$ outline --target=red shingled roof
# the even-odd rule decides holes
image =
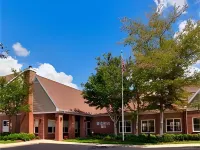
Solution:
[[[57,108],[61,111],[74,112],[92,114],[105,114],[107,113],[105,109],[100,110],[98,109],[97,111],[95,107],[91,107],[87,104],[85,102],[81,94],[82,93],[81,91],[70,87],[48,79],[37,75],[36,77],[45,89],[48,95],[52,100],[55,104]],[[189,100],[193,97],[200,88],[200,87],[196,86],[188,86],[190,87],[185,87],[185,90],[192,94],[190,95],[189,96]],[[12,80],[14,76],[11,74],[12,75],[3,76],[5,77],[7,81]],[[131,108],[135,109],[131,103],[130,104]]]
[[[61,111],[74,112],[79,112],[93,114],[105,113],[106,112],[103,108],[103,110],[98,110],[94,107],[90,107],[89,105],[85,103],[85,98],[84,100],[81,94],[82,93],[81,91],[70,87],[59,83],[37,75],[36,77],[42,85],[43,87],[46,91],[48,95],[52,100],[55,104],[57,108]]]
[[[11,80],[15,77],[14,74],[9,74],[11,75],[1,76],[0,77],[3,77],[7,80],[5,81],[10,81]]]

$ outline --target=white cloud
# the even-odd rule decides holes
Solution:
[[[63,72],[57,72],[54,67],[50,64],[46,63],[42,64],[40,64],[38,68],[34,68],[37,72],[38,75],[45,77],[52,80],[63,84],[74,88],[78,89],[78,86],[76,84],[72,83],[73,79],[74,78],[70,75],[68,75]]]
[[[194,74],[196,72],[200,72],[200,68],[199,68],[194,65],[192,67],[191,65],[188,69],[188,71],[187,75],[190,76]]]
[[[12,69],[14,69],[18,71],[21,70],[23,65],[17,62],[19,61],[15,59],[10,56],[9,55],[7,59],[0,59],[0,76],[4,76],[12,73]]]
[[[14,46],[12,46],[17,56],[21,56],[25,57],[29,55],[30,53],[30,51],[29,51],[25,48],[18,42],[14,44],[12,45]]]
[[[196,63],[196,65],[199,65],[200,64],[200,60],[199,59]]]
[[[187,71],[186,70],[186,75],[189,76],[193,75],[195,72],[200,72],[200,61],[199,59],[196,63],[189,67]]]
[[[180,23],[178,26],[178,31],[175,33],[174,38],[176,38],[179,34],[179,33],[183,32],[184,34],[186,33],[182,31],[184,31],[185,27],[187,24],[187,20],[185,20],[181,22]],[[195,29],[196,25],[196,21],[191,19],[190,21],[191,21],[194,26]]]
[[[57,72],[55,68],[50,64],[46,63],[42,64],[40,64],[38,68],[33,68],[36,70],[37,74],[44,77],[55,81],[68,86],[78,89],[78,86],[76,84],[72,83],[73,79],[74,78],[70,75],[68,75],[63,72]],[[0,76],[3,76],[7,75],[12,74],[12,69],[14,69],[18,71],[22,70],[23,66],[23,64],[21,64],[15,59],[10,56],[8,56],[7,59],[0,59]]]
[[[187,21],[185,20],[181,22],[178,27],[180,33],[181,32],[184,30],[184,29],[187,23]]]
[[[188,4],[187,1],[188,0],[154,0],[155,4],[156,2],[157,8],[157,12],[162,13],[160,12],[164,12],[162,11],[168,7],[173,6],[179,7],[180,10],[184,5]],[[184,13],[186,13],[185,11]]]

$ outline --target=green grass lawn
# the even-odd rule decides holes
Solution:
[[[12,143],[16,143],[16,141],[9,141],[11,140],[4,141],[0,140],[0,144],[5,144]]]
[[[90,143],[105,144],[118,144],[133,145],[148,145],[163,144],[200,144],[200,141],[182,141],[178,142],[162,143],[140,143],[132,141],[123,141],[125,142],[119,141],[108,141],[97,139],[68,139],[63,141],[67,142],[71,142],[82,143]]]

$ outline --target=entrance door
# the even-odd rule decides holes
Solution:
[[[3,120],[2,124],[3,122],[2,128],[2,132],[9,132],[9,120]]]
[[[86,136],[89,136],[91,134],[90,125],[90,121],[86,121],[85,123],[86,131],[85,129],[86,133]]]

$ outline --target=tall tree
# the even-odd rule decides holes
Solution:
[[[90,105],[90,106],[94,106],[98,109],[106,109],[106,110],[114,124],[114,132],[116,136],[117,134],[117,124],[122,112],[121,107],[122,109],[122,75],[121,62],[121,58],[119,57],[114,57],[109,53],[103,55],[103,58],[97,58],[97,62],[96,73],[91,75],[88,80],[83,86],[84,87],[83,92],[83,96],[86,101],[86,103]],[[128,80],[129,74],[126,70],[124,73],[123,79],[124,93],[124,106],[126,107],[133,95],[131,88],[130,90],[131,84]],[[126,64],[125,68],[128,66]]]
[[[136,66],[135,61],[130,58],[129,63],[128,71],[130,72],[130,76],[129,81],[131,83],[132,87],[131,86],[133,93],[133,98],[131,99],[132,105],[132,107],[128,107],[132,113],[132,119],[136,121],[136,127],[135,125],[136,135],[140,134],[139,133],[138,129],[139,125],[139,113],[143,111],[145,108],[145,103],[143,99],[144,95],[146,95],[148,91],[148,89],[146,89],[146,87],[145,83],[147,82],[146,80],[148,79],[147,76],[146,70],[139,68]]]
[[[19,114],[21,112],[28,112],[29,110],[29,106],[27,103],[27,99],[29,92],[29,83],[27,82],[25,77],[24,74],[18,73],[15,72],[15,79],[9,82],[6,81],[4,77],[1,77],[0,80],[0,112],[5,113],[8,117],[9,115],[9,127],[10,133],[12,130],[12,119],[10,119],[14,116],[15,116],[17,120],[17,114]]]
[[[174,10],[164,17],[156,12],[155,12],[148,18],[148,22],[147,24],[130,19],[126,18],[122,19],[123,25],[123,30],[129,34],[125,42],[126,45],[131,45],[135,60],[138,68],[146,71],[148,79],[146,85],[149,91],[147,95],[144,95],[144,99],[149,102],[148,109],[160,109],[160,135],[164,134],[163,133],[163,117],[165,109],[174,109],[175,104],[180,105],[186,102],[187,95],[184,89],[185,86],[192,85],[199,83],[199,73],[197,72],[189,76],[190,69],[189,71],[190,66],[197,62],[200,58],[200,22],[194,23],[189,19],[183,31],[178,33],[173,30],[173,26],[176,22],[180,15],[186,10],[186,5],[180,12],[178,8],[174,8]]]

